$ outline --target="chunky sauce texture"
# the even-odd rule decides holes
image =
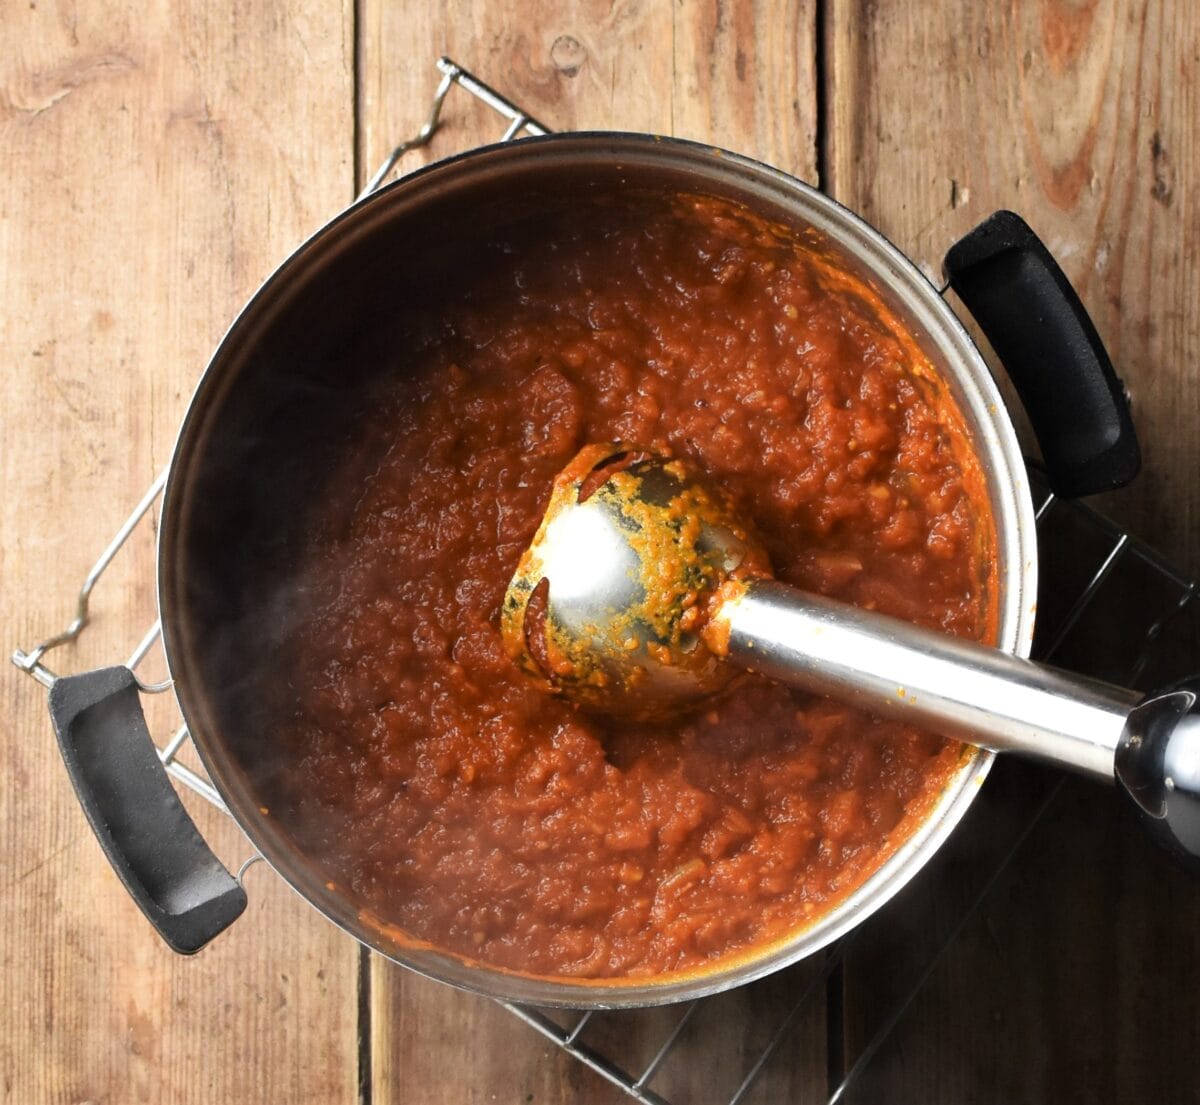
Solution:
[[[914,830],[959,761],[960,747],[911,727],[743,674],[695,713],[665,725],[605,720],[545,694],[504,654],[498,616],[508,582],[545,509],[554,475],[588,442],[637,441],[686,458],[726,491],[763,539],[779,579],[961,635],[991,639],[995,620],[987,580],[993,536],[980,476],[960,419],[919,348],[868,286],[837,268],[818,237],[772,226],[733,204],[705,197],[640,197],[580,206],[495,242],[485,274],[396,346],[393,390],[380,398],[314,532],[302,588],[312,603],[283,653],[285,717],[269,735],[293,766],[265,786],[270,811],[367,915],[414,938],[492,966],[540,975],[629,980],[706,968],[804,928],[858,885]]]

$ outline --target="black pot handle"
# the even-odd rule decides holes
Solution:
[[[232,923],[247,906],[245,891],[206,845],[173,788],[150,737],[133,672],[120,666],[56,679],[49,692],[50,712],[67,770],[86,815],[108,859],[142,912],[173,950],[192,955]]]
[[[1070,283],[1041,240],[1018,215],[1004,210],[994,213],[949,249],[943,263],[949,284],[974,316],[1010,375],[1028,413],[1042,451],[1051,488],[1058,495],[1072,498],[1120,487],[1132,480],[1140,468],[1140,451],[1125,391],[1091,320]]]

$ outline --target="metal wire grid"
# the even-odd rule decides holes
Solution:
[[[1031,469],[1043,573],[1035,656],[1133,686],[1160,657],[1158,646],[1168,628],[1200,613],[1194,602],[1198,588],[1145,545],[1088,508],[1055,498],[1036,467]],[[644,1105],[671,1105],[669,1068],[720,1045],[716,1035],[729,1036],[729,1020],[719,1017],[705,1028],[705,1013],[726,998],[720,995],[654,1011],[653,1033],[636,1011],[613,1012],[546,1010],[504,1002],[500,1004],[548,1040]],[[852,949],[875,924],[886,924],[888,908],[809,962],[742,989],[740,1035],[758,1042],[756,1047],[739,1049],[738,1063],[726,1066],[732,1088],[716,1087],[706,1101],[744,1105],[770,1072],[786,1063],[792,1038],[828,994]],[[964,907],[921,962],[913,966],[911,982],[879,1014],[875,1031],[861,1048],[829,1074],[827,1105],[843,1102],[902,1019],[943,958],[1059,792],[1057,781],[1039,797],[1028,819],[1006,843]],[[507,121],[502,140],[549,132],[545,126],[452,61],[443,57],[437,64],[442,76],[425,122],[414,137],[396,147],[367,184],[359,199],[381,186],[407,151],[427,143],[439,124],[444,101],[453,86],[462,87]],[[158,476],[92,567],[77,596],[75,617],[64,630],[27,651],[15,649],[11,662],[48,688],[58,676],[42,662],[48,652],[78,637],[88,623],[92,591],[139,523],[149,514],[167,482],[165,471]],[[228,813],[212,782],[177,758],[191,737],[183,724],[158,748],[160,760],[172,778]],[[161,637],[161,623],[154,622],[125,663],[134,672]],[[1080,641],[1096,642],[1096,632],[1107,625],[1120,648],[1079,649]],[[138,680],[142,693],[157,694],[171,689],[170,681],[151,683]],[[1068,580],[1046,572],[1062,552]],[[780,977],[796,996],[779,1001]],[[755,993],[772,987],[772,1000],[756,1001]],[[253,854],[238,871],[239,881],[249,865],[262,857]],[[626,1055],[632,1042],[637,1056]]]

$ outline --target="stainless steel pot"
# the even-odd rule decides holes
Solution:
[[[272,584],[296,564],[307,500],[324,479],[325,457],[346,437],[384,359],[369,355],[398,296],[435,305],[488,228],[588,192],[644,186],[728,197],[780,222],[815,228],[882,295],[922,343],[958,403],[984,466],[997,530],[993,586],[998,598],[1000,647],[1024,657],[1030,649],[1037,585],[1035,530],[1026,472],[1005,407],[980,353],[937,289],[882,235],[831,199],[775,169],[721,150],[672,139],[608,133],[550,136],[484,148],[428,167],[354,205],[301,246],[262,287],[230,328],[196,390],[179,437],[164,498],[159,551],[159,599],[167,658],[181,709],[206,767],[229,810],[270,865],[323,914],[366,945],[424,974],[489,995],[544,1005],[615,1007],[665,1003],[706,995],[753,979],[815,952],[874,912],[916,874],[962,817],[990,768],[992,753],[971,750],[917,832],[863,885],[805,931],[712,969],[653,983],[535,979],[461,961],[372,924],[345,893],[329,886],[298,843],[260,810],[259,785],[276,766],[256,738],[255,717],[263,703],[248,700],[243,675],[286,631],[290,602]],[[121,780],[91,730],[136,727],[139,720],[119,668],[91,686],[60,680],[51,694],[56,723],[80,795],[114,863],[145,911],[178,950],[193,951],[240,913],[245,897],[207,850],[187,819],[149,780],[132,801],[145,815],[123,811]],[[999,351],[1037,348],[1056,373],[1081,378],[1094,399],[1084,421],[1100,429],[1050,470],[1069,491],[1112,483],[1129,463],[1124,405],[1098,340],[1082,352],[1063,332],[1063,311],[1087,319],[1055,266],[1002,220],[960,243],[959,287],[987,325],[988,274],[1000,263],[1001,308],[1049,302],[1050,322],[1019,319],[1018,334],[993,332]],[[1048,403],[1032,390],[1035,425]],[[1043,448],[1051,462],[1064,451],[1052,440]],[[1022,271],[1003,278],[1015,250]],[[1099,349],[1100,365],[1082,363]]]

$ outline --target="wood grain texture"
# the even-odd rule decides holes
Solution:
[[[397,142],[416,132],[437,79],[433,59],[448,54],[554,129],[621,129],[672,134],[731,147],[816,179],[815,5],[777,0],[760,3],[552,3],[528,0],[519,11],[479,0],[459,0],[439,7],[364,0],[360,8],[360,160],[368,174]],[[378,960],[372,974],[373,1099],[376,1103],[517,1101],[594,1102],[625,1100],[623,1095],[491,1004],[414,977]],[[735,1028],[723,1036],[728,1048],[712,1048],[712,1036],[694,1036],[680,1046],[680,1062],[661,1077],[673,1100],[702,1100],[732,1076],[754,1042]],[[457,89],[447,103],[443,129],[431,146],[406,157],[403,170],[498,137],[503,128],[492,113]],[[823,1003],[818,1004],[794,1063],[773,1069],[763,1086],[824,1085]],[[595,1031],[611,1033],[600,1041],[608,1054],[620,1054],[632,1023],[618,1017]],[[651,1040],[660,1022],[650,1013],[637,1030]],[[390,47],[404,43],[402,59]]]
[[[68,619],[73,592],[95,554],[167,457],[189,393],[215,341],[259,280],[354,193],[354,185],[421,122],[437,77],[432,60],[448,53],[558,129],[608,127],[676,134],[745,152],[822,184],[889,234],[932,275],[953,239],[1000,205],[1025,213],[1076,282],[1134,395],[1147,463],[1142,479],[1107,504],[1123,521],[1200,575],[1196,364],[1200,362],[1197,104],[1200,16],[1187,0],[1022,0],[967,5],[946,0],[823,0],[820,44],[816,0],[566,0],[302,3],[170,0],[155,6],[21,2],[0,9],[0,361],[3,365],[0,615],[8,646],[33,644]],[[250,873],[248,915],[194,961],[170,956],[134,909],[90,836],[58,760],[40,688],[6,668],[0,732],[1,923],[0,1101],[26,1102],[359,1102],[358,950],[259,866]],[[1074,785],[1061,794],[854,1091],[851,1101],[1195,1100],[1197,933],[1198,892],[1130,835],[1105,795]],[[366,1095],[382,1102],[611,1102],[626,1098],[493,1004],[371,960]],[[876,1028],[885,991],[899,989],[974,890],[978,873],[1048,784],[1014,771],[959,835],[961,844],[888,915],[896,927],[846,970],[846,1059]],[[705,1004],[655,1085],[676,1102],[721,1098],[759,1046],[764,1007],[782,1011],[805,982],[804,968]],[[152,534],[148,526],[101,584],[95,626],[57,662],[71,671],[122,658],[153,617]],[[747,1101],[819,1101],[825,1090],[826,1007],[820,1001],[792,1024]],[[596,1017],[583,1038],[634,1065],[649,1058],[675,1012]],[[403,170],[500,136],[488,109],[455,92],[433,145],[406,158]],[[229,864],[248,854],[240,833],[200,802],[188,802],[202,829]],[[1183,633],[1159,676],[1196,666],[1195,633]],[[169,724],[169,703],[151,703],[155,731]]]
[[[1200,502],[1193,474],[1200,443],[1195,382],[1200,326],[1194,307],[1200,277],[1195,64],[1200,55],[1200,18],[1194,5],[1124,2],[904,3],[833,3],[827,24],[828,182],[835,197],[867,215],[934,277],[948,245],[997,207],[1016,209],[1041,234],[1079,291],[1132,394],[1145,457],[1144,473],[1128,490],[1107,497],[1103,507],[1196,574],[1200,572]],[[978,912],[948,951],[849,1101],[1195,1101],[1196,1000],[1194,988],[1178,984],[1200,971],[1200,887],[1153,852],[1107,794],[1075,781],[1064,788]],[[1018,773],[1017,782],[994,792],[951,844],[950,876],[919,879],[889,918],[901,940],[881,941],[850,958],[846,972],[846,1054],[851,1060],[874,1034],[887,1003],[923,961],[990,846],[1016,833],[1004,820],[1036,783]],[[1120,654],[1120,642],[1083,621],[1059,661],[1102,664]],[[1078,543],[1056,544],[1048,534],[1042,563],[1049,576],[1092,552]],[[1198,658],[1194,625],[1185,645],[1158,674],[1194,671]],[[1062,608],[1061,595],[1044,591],[1047,603]],[[1148,597],[1152,582],[1129,584]]]
[[[452,989],[372,956],[371,1099],[373,1105],[481,1105],[500,1101],[544,1105],[579,1102],[614,1105],[630,1101],[624,1091],[610,1084],[491,1000]]]
[[[253,288],[296,243],[350,197],[352,188],[352,24],[348,6],[172,2],[157,5],[12,3],[0,10],[0,361],[3,365],[3,494],[0,498],[0,617],[6,649],[31,646],[65,623],[90,563],[167,460],[187,398],[221,332]],[[56,1102],[352,1101],[357,1074],[355,954],[349,943],[269,875],[250,874],[251,908],[235,927],[192,961],[173,956],[146,924],[103,859],[72,794],[54,743],[42,689],[5,663],[0,704],[3,970],[0,974],[0,1098],[22,1105]],[[153,533],[145,526],[96,593],[96,620],[79,644],[48,657],[52,668],[70,671],[123,660],[154,618]],[[225,861],[239,864],[250,848],[231,824],[201,803],[191,803],[201,827]],[[154,724],[167,725],[165,703],[153,703]]]

